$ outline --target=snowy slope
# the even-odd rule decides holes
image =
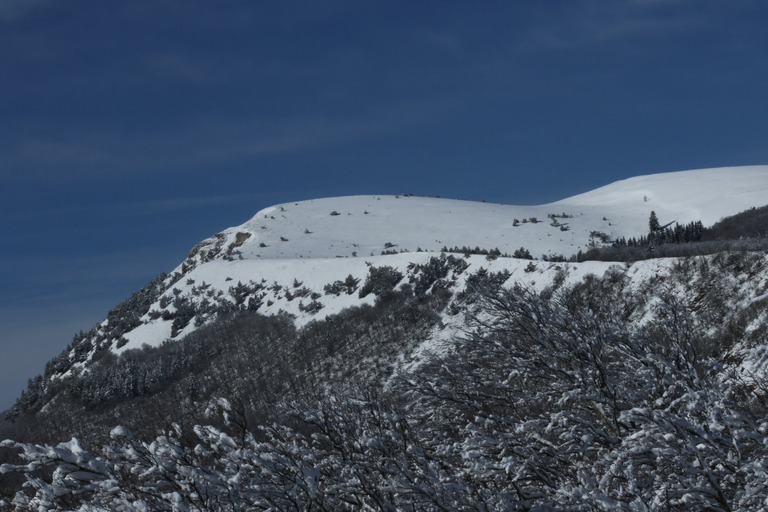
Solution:
[[[370,267],[390,266],[404,274],[403,283],[408,282],[410,264],[426,264],[436,254],[423,252],[359,258],[304,259],[255,261],[251,260],[219,260],[201,265],[190,272],[172,287],[181,292],[177,294],[171,289],[163,295],[169,299],[178,295],[199,305],[204,299],[235,302],[231,288],[238,283],[264,283],[265,289],[256,294],[263,295],[259,312],[267,315],[285,312],[295,315],[297,326],[338,313],[348,307],[365,303],[373,304],[375,296],[371,294],[361,299],[357,293],[336,295],[324,293],[324,286],[351,275],[364,283]],[[464,258],[468,265],[465,271],[455,276],[454,291],[463,290],[467,277],[483,268],[491,272],[509,271],[511,281],[535,289],[541,289],[550,284],[559,269],[567,269],[566,283],[576,283],[589,273],[601,275],[613,264],[602,262],[588,262],[573,264],[539,262],[535,271],[526,270],[530,261],[512,258],[489,259],[479,254]],[[129,341],[120,348],[115,348],[116,353],[146,345],[155,346],[170,338],[172,321],[159,318],[153,320],[148,314],[143,319],[145,323],[124,336]],[[292,299],[288,295],[304,288],[319,295],[315,300],[323,308],[316,312],[302,311],[301,307],[312,300],[311,295]],[[192,320],[177,339],[191,332],[197,327]],[[195,293],[202,286],[206,287],[205,293]],[[172,305],[155,310],[174,310]],[[221,295],[216,298],[214,294],[220,291]]]
[[[94,351],[106,341],[115,352],[160,344],[170,339],[178,339],[216,318],[216,312],[203,312],[208,305],[238,303],[235,287],[240,284],[251,287],[247,300],[257,301],[260,314],[275,314],[283,310],[296,316],[297,325],[338,312],[351,305],[373,302],[374,296],[360,298],[357,293],[336,295],[325,293],[325,286],[351,276],[363,284],[370,266],[393,266],[408,279],[409,264],[424,264],[444,247],[497,248],[508,255],[523,246],[535,256],[561,254],[567,257],[600,241],[590,235],[598,231],[614,237],[643,235],[647,230],[649,213],[654,209],[662,223],[702,220],[706,226],[724,216],[768,203],[768,166],[697,170],[643,176],[620,181],[587,193],[542,206],[516,206],[408,196],[357,196],[321,199],[278,205],[262,210],[244,224],[226,230],[198,244],[167,280],[167,289],[141,320],[141,324],[122,334],[122,340],[93,341]],[[552,283],[553,278],[566,266],[569,283],[577,281],[590,272],[601,276],[612,264],[596,262],[565,264],[538,262],[534,271],[526,260],[501,258],[492,261],[481,255],[467,257],[468,269],[455,277],[454,291],[461,290],[468,275],[481,269],[511,272],[510,281],[540,289]],[[669,264],[656,260],[637,264],[632,274],[641,281],[668,270]],[[194,310],[174,332],[172,327],[177,316],[177,306]],[[112,327],[106,319],[99,328],[103,340]],[[450,326],[435,335],[435,339],[450,337]],[[87,359],[78,358],[73,370],[84,367]],[[766,292],[761,286],[747,298]]]
[[[656,212],[662,224],[675,221],[683,224],[700,219],[706,227],[723,218],[749,208],[768,204],[768,166],[745,166],[694,170],[639,176],[616,182],[589,192],[552,203],[551,207],[561,206],[568,209],[582,208],[589,211],[609,210],[615,223],[631,234],[647,232],[648,216],[651,210]]]
[[[224,248],[234,244],[245,259],[325,258],[380,255],[382,251],[414,252],[419,249],[435,253],[444,247],[496,248],[509,255],[523,246],[536,257],[555,254],[569,256],[595,242],[589,234],[598,231],[613,237],[642,235],[647,232],[649,213],[654,210],[663,225],[675,221],[682,224],[697,220],[710,225],[725,216],[768,203],[768,166],[698,170],[642,176],[617,182],[590,192],[545,205],[535,206],[516,206],[408,196],[357,196],[320,199],[274,206],[261,211],[245,223],[221,233]],[[241,246],[236,239],[239,232],[241,240],[246,237]],[[540,222],[529,222],[534,217]]]

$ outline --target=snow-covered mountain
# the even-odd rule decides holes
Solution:
[[[75,372],[107,344],[116,353],[146,345],[157,346],[168,340],[179,339],[216,318],[219,310],[210,304],[241,304],[252,297],[259,302],[258,312],[269,315],[285,312],[295,315],[299,325],[338,312],[354,304],[373,303],[374,296],[324,293],[324,287],[349,276],[364,281],[370,266],[391,266],[406,274],[407,265],[424,263],[444,249],[477,249],[511,255],[523,247],[534,257],[568,256],[618,237],[633,237],[647,233],[649,214],[654,210],[662,224],[677,222],[681,224],[699,220],[708,226],[723,217],[768,202],[768,165],[695,170],[642,176],[619,181],[592,191],[545,205],[519,206],[413,196],[356,196],[327,198],[276,205],[262,210],[245,223],[227,229],[199,243],[161,285],[165,290],[133,326],[115,331],[114,320],[107,319],[96,329],[90,356],[84,358],[82,348],[70,357]],[[466,258],[470,268],[466,276],[481,268],[511,271],[513,281],[544,286],[556,272],[559,265],[538,265],[539,273],[525,272],[529,262],[509,257],[492,261],[477,255]],[[570,266],[573,281],[589,273],[602,274],[610,264],[590,262]],[[238,298],[234,289],[238,283],[251,289]],[[181,304],[188,309],[181,322],[177,307]],[[459,289],[465,278],[459,277]]]
[[[728,242],[689,244],[689,257],[649,258],[648,248],[629,248],[642,257],[615,261],[583,261],[569,256],[619,239],[647,235],[652,211],[661,225],[699,221],[706,225],[768,202],[768,166],[697,170],[635,177],[543,206],[513,206],[410,196],[352,196],[276,205],[199,243],[172,273],[161,275],[111,311],[103,322],[79,336],[34,379],[0,427],[0,435],[23,441],[77,437],[98,446],[108,434],[119,447],[104,445],[101,459],[88,453],[76,439],[51,447],[5,441],[0,447],[24,450],[25,464],[0,464],[0,492],[19,490],[3,483],[3,474],[48,466],[53,481],[28,473],[31,484],[13,497],[20,510],[58,505],[69,511],[71,493],[107,509],[240,510],[246,501],[266,510],[453,509],[459,510],[560,509],[628,510],[705,509],[755,510],[766,503],[768,351],[768,255],[764,238],[738,241],[738,251],[729,250]],[[205,420],[212,411],[222,416],[218,426],[194,427],[195,439],[182,437],[182,425]],[[762,207],[730,221],[749,218],[765,238],[767,210]],[[267,442],[258,442],[252,434],[260,425]]]

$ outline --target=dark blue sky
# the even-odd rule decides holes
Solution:
[[[241,1],[135,0],[128,2],[29,0],[0,1],[0,409],[9,406],[26,381],[65,346],[77,330],[91,328],[114,305],[157,274],[174,268],[196,242],[275,203],[335,195],[409,193],[523,204],[552,201],[634,175],[706,167],[768,163],[768,3],[761,0],[571,0],[535,2],[383,1]]]

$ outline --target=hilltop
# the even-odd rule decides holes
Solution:
[[[108,446],[111,428],[118,424],[131,429],[112,430],[113,439],[128,439],[128,454],[170,442],[179,444],[157,456],[158,464],[181,464],[180,475],[195,474],[215,452],[224,475],[234,467],[257,466],[298,444],[310,462],[284,474],[303,474],[300,484],[274,476],[274,495],[262,495],[263,483],[253,483],[251,499],[279,510],[300,494],[298,509],[317,506],[333,485],[351,485],[363,501],[333,501],[335,508],[368,504],[370,488],[412,486],[419,498],[397,492],[391,503],[443,503],[448,509],[480,502],[501,510],[505,499],[554,503],[633,502],[634,493],[665,493],[668,486],[643,482],[626,491],[612,471],[643,473],[643,466],[614,443],[627,443],[627,450],[656,450],[660,438],[672,463],[661,475],[698,474],[688,446],[710,442],[704,433],[710,420],[718,432],[741,416],[738,436],[756,440],[767,426],[756,426],[763,407],[768,324],[768,257],[762,252],[722,251],[704,256],[621,262],[571,260],[576,251],[610,245],[615,238],[647,235],[652,210],[663,224],[698,222],[728,227],[734,219],[762,219],[768,191],[768,166],[698,170],[636,177],[547,205],[513,206],[406,195],[336,197],[276,205],[197,244],[175,269],[161,275],[113,309],[102,323],[81,334],[36,377],[0,426],[0,432],[21,441],[61,442],[73,435],[89,447]],[[384,429],[388,437],[411,443],[406,460],[392,462],[393,452],[359,451],[357,439],[371,431]],[[440,458],[445,477],[404,484],[402,470]],[[761,451],[750,444],[745,452],[726,436],[709,457],[713,465]],[[370,471],[391,464],[391,472],[365,483],[335,480],[346,471]],[[563,465],[551,483],[559,490],[551,497],[541,479],[524,468],[535,459],[539,473]],[[543,438],[554,449],[570,453],[566,462],[529,452]],[[588,473],[609,483],[596,495],[597,482],[577,499],[576,481]],[[140,484],[124,482],[89,491],[113,504],[112,490]],[[687,421],[699,431],[675,442],[674,421]],[[523,499],[497,480],[512,467]],[[495,453],[515,444],[510,424],[527,440],[523,452]],[[86,456],[74,441],[56,448],[68,460]],[[208,482],[209,473],[198,476],[213,493],[232,493],[231,483]],[[205,435],[206,448],[186,447],[183,432]],[[303,431],[332,436],[334,446],[301,438]],[[293,484],[323,487],[321,495],[288,492]],[[742,494],[743,484],[721,483],[748,502],[760,492]],[[194,492],[177,497],[192,509],[204,507]],[[42,461],[48,451],[10,443]],[[444,495],[433,486],[451,485],[460,496]],[[150,444],[141,444],[169,425],[177,425]],[[728,413],[715,419],[706,416],[715,405]],[[227,459],[236,452],[263,462]],[[172,453],[188,454],[173,463],[162,458]],[[118,482],[121,477],[101,475],[93,481]],[[275,444],[259,445],[253,435],[265,436]],[[178,489],[189,489],[173,475],[167,477]],[[38,494],[43,501],[52,499],[43,484]],[[214,431],[191,426],[214,421]],[[405,418],[388,426],[379,423],[385,418]]]
[[[498,248],[501,252],[510,254],[522,246],[538,257],[551,254],[571,255],[594,244],[593,232],[601,232],[612,238],[636,236],[647,233],[649,213],[654,210],[663,224],[674,222],[682,224],[699,220],[708,225],[753,206],[762,206],[768,196],[768,166],[756,166],[697,170],[658,174],[626,179],[586,193],[545,205],[519,206],[413,196],[358,196],[327,198],[272,206],[261,211],[242,225],[230,228],[202,244],[226,247],[235,245],[244,259],[324,258],[377,255],[386,250],[401,252],[438,252],[444,247]]]

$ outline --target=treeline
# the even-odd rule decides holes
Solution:
[[[751,238],[764,238],[768,237],[768,205],[758,208],[754,207],[750,209],[729,217],[724,218],[705,230],[702,237],[703,241],[727,240],[731,240]]]
[[[631,262],[657,258],[682,257],[689,257],[711,255],[726,251],[768,251],[768,238],[752,239],[705,241],[689,243],[660,245],[656,247],[654,251],[649,251],[647,247],[604,247],[592,248],[585,251],[580,251],[570,260],[575,262],[588,261],[602,261]]]
[[[570,259],[574,261],[589,261],[587,260],[628,262],[663,257],[687,257],[714,254],[725,251],[768,251],[768,205],[760,208],[753,208],[721,220],[710,227],[704,227],[700,220],[683,225],[678,224],[662,227],[653,211],[649,223],[649,231],[647,235],[627,239],[623,237],[612,242],[610,246],[593,247],[585,251],[580,251]]]
[[[644,235],[637,238],[632,237],[628,239],[622,237],[616,240],[612,243],[612,247],[616,248],[627,247],[642,247],[646,248],[666,244],[679,244],[697,242],[701,240],[705,230],[701,221],[695,221],[684,225],[676,224],[672,227],[658,228],[654,231],[650,231],[648,235]]]
[[[146,285],[109,311],[103,325],[96,326],[85,332],[81,331],[74,336],[72,342],[57,356],[47,362],[43,374],[29,379],[26,388],[10,410],[6,411],[6,417],[11,418],[25,411],[38,408],[58,391],[51,383],[54,376],[64,373],[75,364],[84,362],[96,352],[107,351],[110,341],[123,339],[123,335],[141,324],[140,318],[148,312],[152,305],[168,287],[169,275],[162,273],[153,279]]]

